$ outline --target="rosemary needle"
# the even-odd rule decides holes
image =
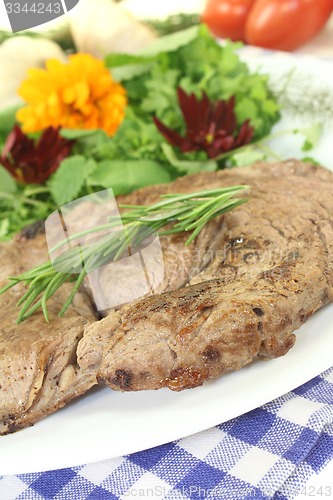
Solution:
[[[88,273],[102,266],[107,262],[119,260],[129,246],[139,246],[142,241],[156,232],[160,235],[164,235],[181,232],[192,232],[184,245],[189,245],[210,220],[244,203],[249,199],[243,196],[249,187],[243,185],[184,194],[165,194],[157,203],[147,206],[121,205],[119,207],[129,209],[121,216],[123,230],[105,235],[96,242],[88,243],[79,250],[75,246],[65,251],[56,259],[57,265],[57,270],[50,261],[25,272],[18,277],[9,277],[10,283],[0,290],[1,295],[17,284],[21,282],[28,288],[17,304],[21,308],[18,317],[18,322],[25,320],[41,308],[47,322],[49,319],[47,302],[59,289],[66,281],[75,283],[69,296],[60,311],[59,316],[63,316],[72,302],[84,279]],[[109,217],[108,223],[84,231],[70,237],[70,241],[75,241],[83,235],[88,235],[102,230],[116,228],[119,224],[119,217]],[[59,243],[51,252],[68,243],[68,239]]]

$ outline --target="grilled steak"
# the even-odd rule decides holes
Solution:
[[[184,247],[188,235],[170,235],[161,238],[164,261],[164,277],[155,294],[113,310],[102,320],[96,321],[88,287],[82,290],[63,319],[56,316],[71,285],[58,292],[49,305],[51,321],[46,325],[41,312],[19,325],[15,324],[18,309],[14,306],[24,291],[19,285],[0,298],[0,433],[6,433],[31,424],[87,390],[98,381],[119,391],[165,388],[180,390],[200,385],[206,380],[240,368],[259,356],[268,358],[284,355],[295,342],[294,331],[317,310],[332,301],[333,289],[333,174],[323,168],[295,161],[273,164],[260,163],[250,167],[184,177],[170,184],[145,188],[121,199],[127,204],[150,204],[165,192],[188,192],[238,184],[251,185],[251,201],[207,225],[191,247]],[[20,240],[0,246],[1,265],[0,288],[9,275],[15,275],[47,259],[44,235],[28,230]],[[112,293],[113,284],[107,271],[101,270],[99,274],[100,285],[106,293]],[[94,221],[99,222],[99,214],[93,214]]]
[[[16,304],[25,291],[23,286],[17,285],[12,289],[0,297],[0,434],[5,434],[29,425],[61,407],[72,399],[82,394],[97,383],[96,375],[104,338],[91,348],[90,344],[85,343],[89,348],[87,355],[87,366],[81,358],[81,366],[77,362],[77,346],[84,333],[86,326],[97,319],[91,302],[89,286],[76,295],[74,304],[62,319],[56,316],[70,292],[72,285],[66,285],[52,299],[48,305],[50,313],[50,322],[46,324],[41,310],[20,325],[16,324],[18,310]],[[162,248],[165,259],[174,262],[177,256],[179,272],[175,273],[172,266],[165,266],[164,278],[159,286],[160,290],[175,289],[187,283],[197,267],[203,268],[212,257],[214,251],[221,243],[220,232],[222,220],[213,220],[202,232],[197,239],[196,246],[184,247],[185,240],[189,236],[174,235],[162,240]],[[25,229],[19,239],[9,244],[0,244],[1,271],[0,278],[0,288],[6,284],[8,276],[15,276],[49,259],[43,229],[39,223]],[[101,213],[87,203],[83,213],[89,213],[89,226],[105,221],[105,205]],[[135,204],[141,196],[142,203],[146,200],[143,191],[123,200]],[[147,200],[158,197],[158,192],[162,193],[164,188],[147,190]],[[100,275],[101,287],[108,283],[108,271]],[[80,217],[80,211],[71,214],[73,224]]]
[[[250,168],[235,169],[211,174],[205,173],[182,179],[168,186],[168,190],[179,192],[237,184],[249,184],[252,188],[252,196],[249,202],[225,215],[222,228],[223,242],[212,261],[183,288],[143,299],[112,314],[99,323],[91,326],[78,346],[78,362],[88,368],[90,339],[95,346],[97,337],[105,349],[91,361],[101,363],[98,372],[98,380],[114,389],[126,391],[167,387],[177,390],[199,386],[206,380],[240,368],[249,363],[258,355],[269,358],[283,355],[293,346],[295,339],[293,332],[317,310],[332,301],[333,275],[333,175],[325,169],[293,161],[271,165],[262,163]]]
[[[76,362],[76,348],[86,326],[96,319],[90,302],[85,294],[80,293],[66,318],[59,319],[56,314],[60,309],[63,299],[69,295],[70,286],[60,291],[50,303],[51,322],[46,324],[43,315],[39,312],[21,324],[16,324],[18,311],[16,304],[24,290],[18,285],[0,297],[0,434],[4,434],[32,424],[44,416],[54,411],[75,397],[87,391],[96,381],[96,373],[88,370],[82,372]],[[45,261],[48,256],[44,236],[35,236],[34,228],[30,229],[18,241],[0,245],[1,272],[0,287],[6,284],[6,277],[20,274],[35,265]]]

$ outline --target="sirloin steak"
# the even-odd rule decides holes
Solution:
[[[16,304],[25,291],[23,285],[17,285],[4,294],[0,296],[0,435],[9,433],[30,425],[84,393],[97,383],[97,364],[90,361],[101,349],[99,345],[94,346],[88,357],[90,366],[80,366],[77,361],[77,346],[87,326],[96,321],[95,308],[91,301],[89,286],[76,295],[74,303],[63,318],[58,318],[57,314],[70,293],[72,285],[65,285],[49,302],[50,322],[46,323],[43,314],[39,311],[22,323],[16,324],[18,310]],[[202,269],[220,245],[222,236],[221,231],[222,218],[211,221],[196,239],[196,245],[185,248],[184,244],[188,235],[173,235],[162,239],[161,244],[164,258],[172,262],[177,254],[179,272],[174,274],[172,266],[164,266],[164,278],[159,286],[161,290],[175,289],[187,283],[197,268]],[[12,242],[0,244],[0,288],[7,284],[9,276],[16,276],[27,270],[48,260],[47,246],[44,231],[36,224],[24,230],[22,234]],[[83,208],[84,213],[89,215],[89,227],[105,222],[105,204],[102,211],[87,202]],[[144,191],[123,198],[124,202],[134,203],[140,195],[142,204],[146,200],[157,198],[162,189],[147,189],[146,198]],[[108,273],[104,272],[100,277],[102,287],[109,283]],[[73,212],[71,216],[73,225],[78,221],[80,227],[79,213]]]
[[[75,397],[85,392],[96,383],[96,373],[88,370],[82,373],[76,362],[76,348],[79,340],[83,335],[85,327],[91,322],[96,320],[95,314],[86,294],[79,293],[66,318],[59,319],[57,315],[63,302],[70,292],[71,285],[65,287],[50,301],[49,308],[51,319],[50,323],[46,323],[43,315],[40,311],[21,324],[16,323],[18,311],[16,304],[24,290],[22,286],[17,285],[0,297],[0,434],[9,433],[31,424],[59,408]],[[32,267],[41,263],[48,259],[45,237],[41,234],[34,237],[34,233],[30,229],[10,244],[0,244],[0,256],[1,264],[0,287],[7,285],[7,277],[18,275]]]
[[[51,322],[46,324],[40,312],[18,326],[15,322],[18,311],[15,304],[24,291],[19,285],[0,297],[0,433],[4,434],[32,424],[86,391],[98,382],[123,391],[168,387],[175,391],[200,385],[206,380],[240,368],[259,356],[268,358],[284,355],[295,342],[294,331],[317,310],[332,301],[333,289],[333,174],[323,168],[293,160],[275,164],[259,163],[253,166],[212,173],[203,173],[187,176],[169,184],[145,188],[122,198],[121,202],[129,204],[151,204],[162,194],[168,192],[189,192],[245,183],[251,187],[251,199],[244,205],[209,223],[190,247],[183,246],[189,234],[172,235],[161,237],[164,262],[164,279],[155,295],[141,299],[110,312],[103,320],[97,321],[88,288],[82,289],[64,318],[59,319],[56,315],[69,291],[71,284],[59,291],[49,304]],[[27,233],[11,243],[0,245],[1,264],[0,287],[4,285],[9,275],[16,275],[47,259],[45,236]],[[100,283],[106,293],[112,290],[112,283],[107,273],[100,272]]]
[[[224,215],[221,231],[222,243],[209,264],[180,289],[145,298],[121,309],[88,328],[78,347],[78,363],[83,368],[98,366],[98,381],[116,390],[127,391],[167,387],[174,390],[196,387],[206,380],[243,367],[258,356],[269,358],[284,355],[295,343],[294,332],[316,311],[333,300],[333,174],[323,168],[294,161],[273,164],[259,163],[253,166],[214,173],[203,173],[183,178],[167,186],[142,190],[136,194],[140,203],[145,201],[145,194],[159,194],[163,191],[186,192],[245,183],[253,188],[251,199],[245,204]],[[165,266],[173,266],[177,274],[178,254],[173,262],[165,262]]]

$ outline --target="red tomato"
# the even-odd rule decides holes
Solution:
[[[211,32],[216,36],[220,38],[229,38],[233,40],[241,40],[245,41],[244,36],[245,26],[246,20],[251,8],[255,3],[256,0],[207,0],[206,6],[202,17],[202,21],[207,24]]]
[[[245,36],[246,40],[249,44],[280,50],[293,50],[305,43],[317,34],[325,24],[331,14],[333,7],[333,0],[256,0],[248,16],[245,29]]]

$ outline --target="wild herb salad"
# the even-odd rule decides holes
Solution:
[[[228,42],[224,45],[217,43],[204,26],[197,26],[157,39],[138,55],[110,54],[102,62],[86,54],[73,54],[66,63],[51,60],[46,63],[46,69],[32,69],[18,91],[25,103],[20,109],[8,110],[0,116],[0,136],[2,152],[0,158],[0,240],[9,239],[23,227],[32,222],[43,219],[57,207],[79,197],[104,188],[112,188],[115,195],[127,193],[142,186],[168,182],[180,176],[201,171],[211,171],[236,165],[243,165],[270,156],[263,144],[280,116],[279,103],[269,87],[268,76],[251,71],[238,55],[239,44]],[[313,131],[309,131],[307,143],[311,145]]]

